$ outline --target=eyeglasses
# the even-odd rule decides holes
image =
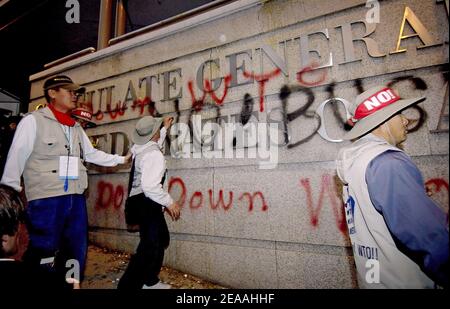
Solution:
[[[70,93],[75,95],[78,96],[82,96],[82,93],[79,92],[75,90],[69,90]]]
[[[60,89],[65,89],[69,94],[77,96],[78,99],[80,97],[84,94],[82,93],[81,93],[76,90],[71,90],[63,88]]]

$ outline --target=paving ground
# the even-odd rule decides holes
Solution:
[[[82,286],[83,289],[116,289],[119,280],[126,268],[130,255],[120,252],[104,249],[90,245],[88,251],[88,255],[87,264],[85,272],[85,279]],[[178,271],[167,267],[163,267],[160,274],[160,278],[163,282],[171,284],[173,288],[182,289],[223,289],[224,287],[209,282],[195,276]]]

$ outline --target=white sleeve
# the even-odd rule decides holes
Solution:
[[[165,172],[164,156],[158,151],[153,151],[148,153],[142,158],[141,165],[141,185],[145,196],[162,205],[166,207],[170,206],[174,202],[169,194],[169,193],[164,191],[162,186],[160,182]]]
[[[84,130],[81,130],[82,134],[81,135],[82,148],[87,162],[92,163],[103,166],[115,166],[119,164],[123,164],[125,162],[125,158],[116,154],[115,155],[106,153],[100,150],[94,148]]]
[[[158,143],[159,148],[162,149],[163,149],[164,143],[167,133],[167,130],[164,126],[160,131],[160,137],[157,143]]]
[[[33,150],[36,137],[36,121],[33,115],[28,115],[21,120],[18,125],[9,151],[2,178],[0,182],[13,188],[18,192],[22,191],[21,182],[21,177],[26,163]]]

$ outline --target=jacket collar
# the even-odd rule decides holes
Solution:
[[[44,117],[52,120],[57,122],[61,124],[56,118],[54,114],[51,109],[47,106],[45,107],[40,109],[35,112],[42,114],[41,115]],[[76,120],[75,123],[74,127],[80,127],[80,125]],[[64,125],[63,123],[62,125]]]

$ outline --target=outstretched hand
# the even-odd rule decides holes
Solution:
[[[169,214],[173,221],[177,221],[180,217],[181,213],[180,211],[180,207],[177,202],[174,202],[173,204],[167,207],[165,207],[165,211]]]
[[[164,126],[166,129],[167,131],[170,128],[173,123],[174,119],[173,117],[165,117],[163,120]]]
[[[131,162],[132,160],[132,153],[130,152],[128,152],[126,156],[123,158],[125,158],[124,162],[125,164]]]

